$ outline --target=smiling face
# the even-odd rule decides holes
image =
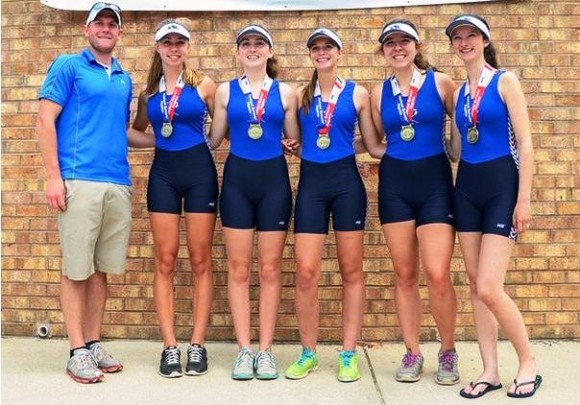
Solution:
[[[110,10],[102,10],[95,19],[84,28],[84,34],[88,41],[91,49],[97,54],[108,55],[112,54],[113,50],[121,35],[121,29],[117,22],[116,16]]]
[[[172,33],[165,36],[159,41],[156,44],[156,50],[159,54],[164,65],[165,66],[180,66],[185,62],[189,48],[189,41],[184,37],[176,33]]]
[[[266,66],[267,60],[273,56],[273,51],[266,39],[258,35],[249,35],[243,38],[242,38],[238,46],[237,53],[237,57],[241,64],[244,68],[251,67],[257,67]]]
[[[413,38],[406,34],[402,33],[394,33],[387,38],[383,44],[382,48],[384,56],[390,66],[394,68],[404,68],[414,63],[414,60],[418,52],[417,49],[417,44]]]
[[[343,52],[337,46],[333,41],[328,38],[322,37],[314,40],[309,50],[309,54],[311,61],[316,69],[321,71],[333,69],[337,67],[338,61]]]
[[[480,30],[471,26],[460,26],[453,31],[451,37],[451,45],[455,53],[465,62],[476,60],[483,58],[484,48],[490,43],[483,36]]]

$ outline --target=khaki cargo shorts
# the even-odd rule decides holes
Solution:
[[[66,211],[58,214],[58,223],[62,254],[62,274],[72,280],[87,280],[96,270],[111,274],[124,274],[128,243],[131,229],[131,207],[132,187],[110,183],[78,180],[66,180]]]

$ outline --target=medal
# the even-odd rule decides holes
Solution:
[[[478,142],[479,138],[479,133],[477,128],[473,126],[468,128],[467,136],[467,140],[470,144],[474,144]]]
[[[318,148],[322,150],[329,148],[331,141],[329,136],[321,136],[319,135],[316,142]]]
[[[410,125],[404,125],[406,126],[402,126],[400,133],[401,139],[404,141],[408,142],[412,140],[414,138],[415,134],[414,128]]]
[[[248,136],[252,139],[257,140],[261,138],[263,134],[263,131],[262,127],[258,124],[250,124],[249,128],[248,129]]]
[[[166,138],[170,137],[172,135],[173,129],[172,124],[168,122],[166,122],[162,124],[161,131],[162,136]]]

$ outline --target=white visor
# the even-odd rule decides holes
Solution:
[[[180,24],[173,22],[171,22],[164,25],[158,29],[155,35],[155,41],[158,42],[164,37],[169,34],[174,33],[178,34],[190,40],[190,35],[188,31],[185,27]]]
[[[452,34],[455,29],[461,26],[471,26],[479,29],[487,40],[491,42],[491,38],[489,29],[484,22],[477,18],[472,16],[467,15],[465,16],[460,16],[454,19],[448,26],[445,31],[447,36],[451,39]]]
[[[336,44],[338,48],[342,50],[343,46],[342,42],[340,38],[336,33],[329,29],[325,28],[318,28],[310,34],[306,44],[307,47],[310,48],[315,40],[321,37],[325,37],[330,39]]]
[[[258,25],[249,25],[241,30],[236,37],[236,44],[239,45],[243,38],[249,35],[256,35],[262,37],[269,43],[270,47],[273,47],[273,41],[271,36],[269,32],[264,28]]]
[[[378,40],[382,45],[386,41],[389,36],[395,33],[401,33],[406,34],[410,36],[418,43],[420,42],[419,34],[413,27],[408,24],[400,22],[395,22],[385,26]]]

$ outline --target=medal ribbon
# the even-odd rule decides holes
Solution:
[[[162,95],[162,101],[161,108],[164,118],[164,122],[169,123],[172,121],[177,105],[178,99],[179,99],[185,83],[182,78],[182,72],[178,79],[171,99],[169,105],[167,105],[166,92],[166,85],[164,76],[161,76],[159,87],[159,91]]]
[[[495,70],[490,65],[486,63],[480,76],[473,101],[473,105],[471,105],[470,94],[470,88],[469,79],[467,79],[464,92],[466,101],[464,113],[472,127],[477,127],[479,109],[480,103],[486,89],[494,75]]]
[[[415,66],[412,76],[406,106],[403,102],[402,92],[398,83],[398,81],[393,74],[390,79],[393,93],[393,96],[396,96],[398,101],[397,108],[402,126],[411,124],[414,116],[417,97],[421,76],[419,71]]]
[[[250,83],[245,73],[239,80],[239,84],[246,99],[246,103],[248,111],[250,124],[260,124],[265,110],[265,105],[273,80],[266,75],[263,81],[257,102],[255,108],[253,101]]]
[[[339,96],[344,87],[344,80],[337,76],[330,95],[326,110],[323,112],[321,91],[319,83],[317,81],[314,94],[316,115],[318,120],[317,125],[319,136],[328,136],[330,125],[336,105]]]

